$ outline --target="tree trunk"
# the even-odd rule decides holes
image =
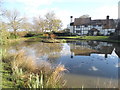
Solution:
[[[14,29],[15,39],[17,38],[17,29]]]

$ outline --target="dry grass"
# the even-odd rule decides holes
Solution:
[[[62,72],[66,70],[64,66],[65,65],[58,65],[49,77],[47,81],[46,86],[49,87],[56,88],[56,84],[58,87],[62,87],[58,85],[62,85],[63,88],[65,84],[65,80],[64,82],[60,82],[60,80],[61,80],[63,75],[62,75],[61,71]]]
[[[12,55],[13,56],[13,60],[11,62],[13,69],[17,67],[20,68],[22,68],[29,71],[34,71],[37,67],[36,68],[36,63],[35,63],[33,58],[29,56],[29,57],[24,53],[26,52],[22,50]]]
[[[35,58],[28,56],[26,54],[24,50],[22,50],[18,52],[13,54],[12,57],[13,60],[11,60],[11,66],[13,74],[14,79],[13,80],[15,83],[16,84],[20,82],[21,82],[21,79],[23,83],[24,82],[22,85],[25,87],[30,88],[42,88],[40,87],[49,88],[59,88],[64,86],[65,84],[66,83],[62,81],[62,76],[63,76],[62,72],[66,70],[64,66],[62,65],[58,65],[57,67],[53,68],[50,63],[49,63],[46,61],[41,60],[39,65],[38,66],[35,62]]]

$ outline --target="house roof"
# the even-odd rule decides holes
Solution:
[[[83,25],[90,24],[91,20],[91,18],[75,18],[74,23],[75,26],[80,25],[82,25],[85,24]]]
[[[75,18],[74,23],[75,26],[80,25],[103,25],[103,28],[106,29],[111,28],[112,29],[116,28],[116,24],[114,20],[115,19],[101,19],[91,20],[91,17],[87,18]]]
[[[99,54],[112,54],[112,52],[114,48],[114,47],[107,46],[103,46],[98,50],[99,52]]]
[[[88,56],[92,53],[98,53],[98,51],[93,49],[80,47],[76,47],[75,49],[71,49],[72,53],[73,51],[75,56],[80,55]]]

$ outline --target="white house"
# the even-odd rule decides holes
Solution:
[[[109,35],[115,32],[116,27],[116,23],[115,23],[114,19],[109,19],[109,16],[107,16],[106,19],[101,19],[91,20],[91,17],[85,18],[75,18],[73,23],[72,21],[69,26],[68,24],[68,28],[69,28],[71,33],[75,33],[79,35]]]

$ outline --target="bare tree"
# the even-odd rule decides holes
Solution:
[[[55,13],[53,12],[48,12],[45,16],[45,18],[46,30],[55,31],[59,30],[60,28],[61,30],[62,25],[62,21],[60,19],[56,18]]]
[[[25,31],[27,32],[32,30],[32,25],[29,21],[27,17],[24,17],[22,23],[20,24],[20,28]]]
[[[20,29],[20,25],[24,19],[25,18],[20,17],[20,13],[16,10],[11,10],[13,11],[8,10],[6,11],[4,16],[6,17],[8,24],[9,25],[11,29],[13,29],[15,35],[17,35],[17,30]]]
[[[44,32],[45,28],[45,20],[39,16],[38,18],[36,17],[33,18],[33,27],[35,31],[40,32]]]

